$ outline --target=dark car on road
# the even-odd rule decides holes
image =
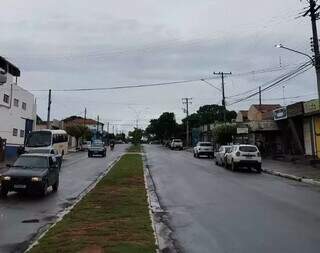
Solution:
[[[59,182],[59,165],[54,155],[50,154],[22,154],[16,161],[6,172],[1,175],[1,188],[0,193],[2,197],[7,197],[8,192],[12,191],[19,192],[28,192],[37,193],[43,196],[47,194],[48,187],[52,186],[53,193],[58,190]]]
[[[93,157],[95,155],[102,155],[100,156],[105,157],[106,155],[106,148],[103,142],[100,142],[96,141],[95,143],[94,141],[88,149],[88,157]]]
[[[60,170],[62,163],[62,155],[58,153],[58,151],[52,148],[41,148],[39,149],[29,149],[27,152],[27,153],[38,154],[36,153],[41,154],[49,154],[53,155],[56,159],[58,163],[59,167],[59,171]]]

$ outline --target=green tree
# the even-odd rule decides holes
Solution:
[[[76,138],[76,146],[78,147],[80,137],[81,138],[87,139],[91,139],[92,135],[90,130],[87,126],[81,125],[72,125],[67,127],[66,128],[66,132],[70,135]]]
[[[178,125],[176,121],[174,113],[170,112],[165,112],[157,119],[155,119],[151,120],[149,125],[146,129],[146,134],[150,135],[154,135],[155,137],[156,138],[162,141],[163,140],[169,139],[177,134],[178,129]]]
[[[139,144],[141,141],[143,134],[143,130],[138,128],[134,128],[134,130],[129,132],[129,136],[132,140],[135,145]]]
[[[224,120],[224,107],[216,104],[211,104],[213,105],[206,105],[202,106],[198,109],[197,113],[191,114],[188,119],[189,119],[189,124],[190,128],[195,128],[201,126],[201,125],[210,124],[217,122],[223,122]],[[229,122],[236,118],[237,114],[235,111],[230,111],[226,110],[226,121]],[[183,119],[183,124],[186,125],[186,119],[187,118]]]
[[[220,125],[216,126],[213,130],[213,133],[215,140],[216,143],[221,145],[225,145],[232,142],[233,140],[233,136],[235,136],[237,132],[237,128],[236,125],[228,124],[224,125]]]

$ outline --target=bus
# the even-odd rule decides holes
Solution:
[[[40,130],[32,131],[28,136],[26,140],[25,147],[25,151],[28,152],[28,150],[33,149],[50,149],[50,148],[54,149],[62,156],[63,156],[68,153],[68,137],[67,133],[63,130],[50,130],[44,129],[46,130]]]

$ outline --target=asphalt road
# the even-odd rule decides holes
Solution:
[[[117,145],[113,153],[108,150],[106,158],[88,158],[87,153],[83,152],[69,154],[63,163],[60,174],[60,183],[58,193],[50,193],[44,198],[33,196],[24,196],[13,193],[9,195],[7,199],[0,199],[0,253],[15,252],[22,252],[28,245],[30,241],[36,234],[39,231],[47,225],[55,221],[58,213],[63,211],[67,207],[73,204],[79,195],[103,173],[109,165],[119,157],[125,150],[129,146],[125,145]]]
[[[253,253],[288,252],[293,253],[309,252],[320,252],[320,188],[270,175],[246,171],[238,172],[232,172],[223,168],[216,166],[212,160],[206,159],[195,159],[191,153],[183,151],[172,151],[157,145],[145,145],[148,162],[161,204],[168,213],[168,222],[173,232],[173,236],[181,252],[214,253],[230,253],[234,252]]]

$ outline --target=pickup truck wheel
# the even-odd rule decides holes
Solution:
[[[193,155],[196,159],[196,153],[193,153]]]
[[[57,192],[58,191],[59,183],[59,178],[58,178],[55,184],[52,186],[53,192]]]
[[[2,187],[0,193],[1,198],[6,198],[8,193],[8,189],[4,187]]]

